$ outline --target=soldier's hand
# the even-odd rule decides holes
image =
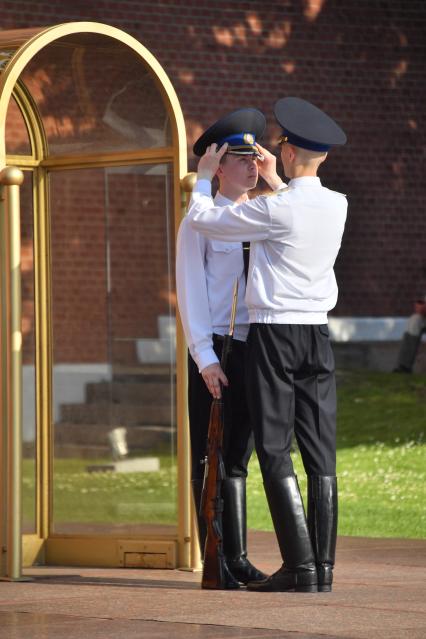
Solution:
[[[217,399],[221,398],[221,388],[220,384],[223,384],[224,386],[228,386],[228,380],[221,367],[219,363],[215,363],[208,366],[201,371],[201,374],[205,382],[207,387],[213,398]]]
[[[259,143],[255,143],[259,151],[263,156],[263,161],[258,161],[258,169],[261,176],[268,184],[274,190],[282,184],[282,180],[280,178],[277,173],[276,167],[277,157],[259,144]]]
[[[212,180],[218,169],[222,156],[226,153],[228,145],[227,143],[223,144],[218,150],[217,144],[213,143],[212,145],[208,146],[205,153],[200,160],[198,166],[197,174],[198,179],[203,179]]]

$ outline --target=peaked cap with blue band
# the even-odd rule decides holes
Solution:
[[[194,154],[198,156],[204,155],[207,147],[215,142],[220,148],[226,141],[228,144],[227,153],[239,155],[254,155],[261,156],[255,144],[257,139],[261,138],[266,127],[266,123],[265,116],[258,110],[254,108],[241,108],[223,117],[205,131],[195,143],[193,149]]]
[[[332,146],[345,144],[347,139],[345,133],[337,123],[324,112],[312,104],[300,98],[290,97],[278,100],[274,108],[275,117],[283,129],[281,141],[287,142],[298,147],[314,151],[327,152]]]

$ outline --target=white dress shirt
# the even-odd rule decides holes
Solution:
[[[245,341],[247,337],[249,320],[247,308],[244,301],[245,291],[245,281],[242,242],[237,240],[231,242],[220,239],[211,240],[200,234],[193,228],[187,215],[182,221],[177,236],[176,280],[178,305],[185,335],[190,352],[200,371],[209,365],[219,361],[213,349],[212,333],[224,335],[229,331],[234,285],[237,278],[239,283],[237,309],[234,332],[234,339]],[[235,206],[233,202],[218,192],[214,200],[214,206]]]
[[[347,213],[347,201],[344,195],[322,187],[319,177],[301,177],[290,180],[288,187],[270,196],[261,196],[239,205],[218,207],[211,197],[211,183],[207,180],[198,180],[193,192],[188,216],[191,220],[193,228],[213,240],[251,241],[249,274],[247,283],[246,298],[251,323],[308,324],[322,324],[327,322],[327,314],[336,304],[338,291],[333,267],[340,247]]]

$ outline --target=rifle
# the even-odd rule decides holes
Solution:
[[[200,512],[206,523],[207,533],[204,551],[204,561],[201,588],[206,589],[221,589],[236,588],[235,581],[229,571],[223,551],[222,519],[223,501],[221,494],[222,481],[225,477],[225,472],[222,453],[224,421],[223,390],[222,388],[221,398],[212,400],[209,423],[206,455],[204,461],[205,467]],[[238,291],[238,280],[235,282],[229,332],[224,338],[221,360],[221,368],[226,373],[227,360],[231,351],[236,311]]]

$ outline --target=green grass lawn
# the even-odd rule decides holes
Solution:
[[[351,371],[338,373],[338,406],[337,469],[339,485],[339,534],[346,535],[381,537],[403,537],[426,538],[426,447],[424,437],[426,422],[426,376]],[[260,472],[257,463],[251,463],[249,485],[250,502],[249,509],[249,527],[272,531],[272,524],[265,502]],[[306,495],[306,480],[300,456],[296,451],[293,458],[302,493]]]
[[[424,440],[426,421],[426,376],[351,371],[338,373],[338,450],[337,455],[340,499],[339,506],[339,535],[426,538],[426,446]],[[161,471],[156,473],[87,473],[86,466],[101,460],[55,460],[54,510],[56,522],[107,523],[176,523],[176,468],[171,465],[170,458],[161,455]],[[259,467],[255,455],[250,463],[248,486],[248,526],[255,529],[273,530],[264,494]],[[24,512],[26,521],[33,519],[34,507],[34,470],[32,461],[24,460]],[[306,480],[299,452],[295,451],[293,458],[302,493],[306,495]]]
[[[91,465],[111,464],[111,460],[69,459],[57,459],[54,463],[54,484],[53,507],[55,524],[61,524],[65,522],[78,523],[131,524],[138,523],[177,524],[177,477],[176,468],[171,462],[171,458],[163,455],[160,459],[160,471],[136,473],[88,472],[87,467]],[[28,523],[34,520],[34,477],[33,462],[24,460],[24,521]]]

